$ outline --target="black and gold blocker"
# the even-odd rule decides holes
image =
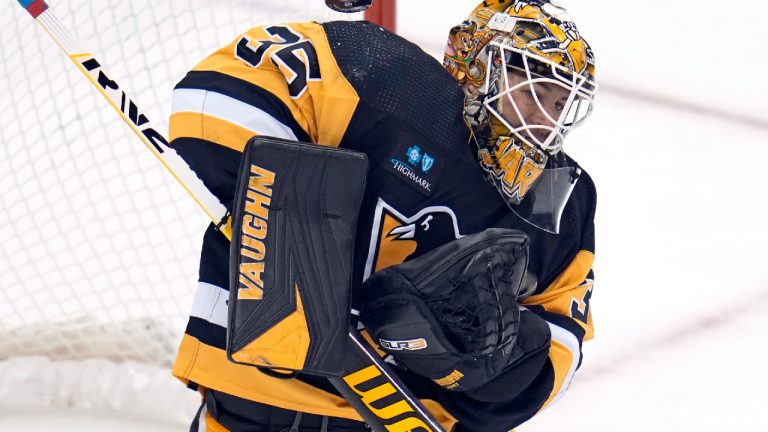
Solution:
[[[232,240],[230,248],[230,291],[227,354],[233,362],[270,369],[304,372],[328,376],[343,376],[350,318],[351,266],[358,213],[365,185],[367,160],[364,154],[348,150],[265,137],[253,137],[244,151],[233,206]]]

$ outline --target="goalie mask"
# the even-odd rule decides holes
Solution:
[[[595,89],[593,53],[564,9],[551,2],[540,0],[517,0],[512,2],[497,0],[484,2],[474,10],[468,19],[451,30],[444,59],[445,68],[462,84],[465,95],[464,115],[478,149],[478,159],[489,182],[495,186],[512,210],[528,222],[549,232],[558,233],[561,213],[582,171],[562,153],[563,140],[569,130],[583,122],[591,112]]]

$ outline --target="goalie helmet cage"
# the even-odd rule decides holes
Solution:
[[[208,221],[196,205],[95,92],[49,38],[16,2],[0,4],[0,74],[0,217],[0,413],[21,409],[75,409],[102,414],[184,424],[192,418],[198,399],[170,376],[169,370],[186,323],[197,284],[200,243]],[[322,0],[239,0],[127,1],[48,0],[65,27],[94,52],[161,130],[166,131],[172,86],[198,61],[251,26],[265,23],[366,18],[393,30],[395,0],[378,0],[366,14],[340,14],[327,9]]]

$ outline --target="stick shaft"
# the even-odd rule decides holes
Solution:
[[[22,5],[93,85],[119,115],[122,119],[176,179],[214,223],[218,224],[226,216],[226,208],[218,199],[203,183],[189,166],[168,144],[168,140],[156,129],[138,106],[105,71],[100,62],[89,52],[83,49],[72,34],[66,30],[43,0],[17,0]],[[222,230],[227,237],[231,237],[228,224]]]
[[[352,347],[347,354],[347,369],[353,371],[340,378],[329,378],[329,380],[375,432],[407,431],[428,432],[443,432],[443,428],[391,370],[367,342],[361,337],[359,332],[352,327],[348,333]]]

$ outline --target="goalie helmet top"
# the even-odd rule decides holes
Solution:
[[[349,13],[353,13],[363,11],[370,7],[372,4],[372,0],[326,0],[325,2],[327,6],[333,10],[338,12]]]
[[[483,2],[473,10],[468,19],[451,30],[445,52],[444,66],[461,84],[465,94],[464,116],[478,147],[478,159],[488,179],[499,191],[512,210],[538,227],[553,232],[558,232],[560,214],[576,182],[580,169],[561,153],[563,139],[569,130],[584,121],[591,112],[595,89],[593,52],[563,8],[550,1],[540,0],[492,0]]]

